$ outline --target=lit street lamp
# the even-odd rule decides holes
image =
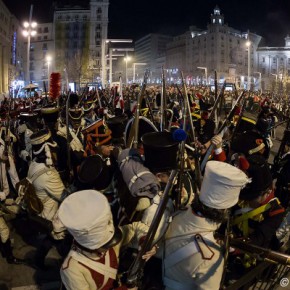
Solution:
[[[248,48],[248,70],[247,85],[248,92],[250,89],[250,84],[251,86],[250,77],[250,64],[251,66],[250,62],[251,58],[250,60],[250,51],[251,43],[252,42],[248,41],[247,40],[246,45]]]
[[[205,81],[206,87],[208,82],[207,77],[207,68],[205,67],[196,67],[199,69],[204,69],[205,73],[205,75],[206,83]]]
[[[128,61],[130,61],[131,59],[131,57],[130,56],[126,56],[124,59],[126,65],[125,68],[125,72],[126,86],[128,83],[127,68]]]
[[[35,36],[37,32],[36,32],[35,28],[36,28],[37,24],[36,22],[32,22],[32,18],[33,6],[32,4],[30,8],[29,22],[24,22],[23,26],[24,26],[23,34],[26,38],[27,36],[27,82],[30,83],[30,75],[29,71],[30,61],[30,38],[31,36]]]

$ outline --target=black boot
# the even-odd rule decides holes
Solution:
[[[11,241],[9,238],[4,244],[2,241],[2,255],[5,259],[6,258],[7,263],[12,264],[24,264],[25,262],[25,260],[14,257],[12,250]]]
[[[49,251],[53,246],[53,243],[50,237],[48,236],[46,236],[39,247],[38,246],[36,254],[35,256],[34,265],[41,270],[48,270],[48,268],[45,264],[45,259]]]

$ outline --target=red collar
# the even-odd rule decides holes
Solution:
[[[275,198],[274,191],[273,189],[272,191],[269,195],[261,205],[264,205],[268,203],[271,199]]]

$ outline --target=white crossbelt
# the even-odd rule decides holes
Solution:
[[[85,265],[91,269],[99,273],[104,276],[103,285],[99,288],[101,289],[108,282],[109,278],[115,280],[117,275],[117,269],[112,268],[109,264],[110,262],[110,257],[109,252],[106,253],[105,258],[105,264],[103,264],[98,261],[92,260],[73,250],[72,249],[68,255],[72,257],[79,262]]]

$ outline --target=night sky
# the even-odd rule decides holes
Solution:
[[[168,0],[110,0],[109,13],[109,25],[108,38],[131,38],[135,40],[147,34],[152,32],[169,34],[174,35],[185,32],[191,24],[204,29],[210,20],[210,15],[217,4],[220,8],[225,17],[225,23],[232,27],[242,31],[249,30],[264,37],[268,46],[280,46],[284,45],[284,37],[288,34],[290,35],[290,0],[178,0],[173,2]],[[80,3],[88,4],[90,0],[62,0],[58,1],[48,0],[3,0],[10,10],[13,13],[22,21],[29,18],[30,3],[34,5],[33,19],[39,22],[47,22],[52,21],[53,1],[64,4],[73,3],[75,4]]]

